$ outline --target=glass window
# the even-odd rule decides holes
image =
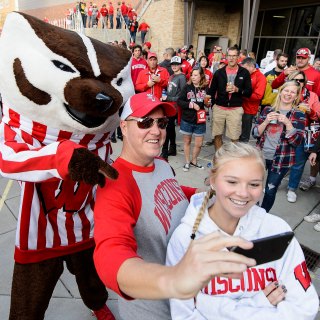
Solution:
[[[288,65],[293,64],[295,64],[295,57],[296,51],[300,48],[309,48],[311,51],[311,53],[314,53],[317,42],[317,38],[296,38],[292,39],[287,39],[286,44],[286,46],[284,52],[288,53],[289,54],[289,58]]]
[[[316,7],[305,7],[293,9],[291,23],[289,29],[288,36],[318,36],[320,27],[320,6]]]
[[[263,20],[263,17],[264,11],[260,11],[258,14],[256,25],[255,34],[257,36],[261,35],[260,34],[261,28]]]
[[[260,63],[260,61],[266,57],[267,51],[271,51],[277,49],[283,49],[285,39],[283,38],[261,38],[260,41],[259,45],[259,49],[257,53],[257,60],[259,65]],[[254,44],[256,43],[254,40]]]
[[[263,36],[285,36],[286,34],[290,16],[291,9],[289,7],[288,9],[276,10],[265,11],[264,19],[263,22],[263,26],[261,34]]]

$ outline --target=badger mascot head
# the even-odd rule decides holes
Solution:
[[[92,133],[111,131],[118,125],[117,112],[119,108],[133,92],[129,63],[131,55],[129,51],[103,43],[72,31],[61,29],[25,14],[15,12],[8,15],[2,32],[0,44],[0,90],[4,103],[8,103],[11,109],[32,120],[54,128],[71,132]]]
[[[131,54],[128,50],[103,43],[78,33],[51,25],[31,16],[22,13],[15,12],[8,14],[0,39],[0,91],[3,103],[3,122],[30,134],[37,141],[44,145],[67,138],[93,151],[97,149],[97,143],[107,144],[111,133],[115,130],[119,122],[118,110],[134,92],[130,71]],[[109,167],[110,178],[116,178],[116,172]],[[81,176],[74,176],[70,178],[77,180]],[[79,161],[76,156],[72,160]],[[91,183],[97,180],[85,181]],[[88,152],[89,161],[92,161]],[[79,160],[84,160],[82,155]],[[44,134],[45,138],[41,139]]]

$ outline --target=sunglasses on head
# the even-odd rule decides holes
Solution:
[[[306,81],[303,79],[293,79],[297,82],[299,83],[303,83]]]
[[[148,129],[150,128],[154,125],[155,121],[160,129],[164,129],[167,127],[169,120],[167,117],[157,118],[156,119],[149,117],[145,117],[143,118],[132,118],[125,120],[128,121],[136,121],[137,123],[138,128],[143,129]]]

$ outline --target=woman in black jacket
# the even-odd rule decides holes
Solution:
[[[182,91],[177,103],[182,109],[182,113],[180,131],[183,135],[184,143],[184,151],[186,163],[183,168],[183,171],[189,171],[191,165],[199,169],[203,169],[205,168],[196,161],[200,152],[206,130],[205,106],[206,90],[206,79],[202,68],[194,68],[191,73],[190,79],[189,81]],[[193,134],[195,137],[194,147],[192,153],[192,159],[190,162],[190,148],[192,137]]]

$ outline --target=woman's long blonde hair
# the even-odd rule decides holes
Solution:
[[[281,100],[280,96],[284,88],[288,87],[289,86],[296,86],[298,89],[297,96],[293,103],[292,107],[294,107],[298,105],[300,101],[301,89],[300,85],[295,81],[293,80],[292,80],[285,82],[280,88],[278,94],[274,103],[273,106],[272,106],[275,111],[279,111]]]
[[[233,160],[246,159],[256,159],[259,164],[260,164],[265,174],[265,163],[261,153],[258,149],[248,144],[240,142],[230,143],[225,143],[215,154],[215,160],[213,169],[211,171],[211,177],[215,177],[218,171],[222,166],[228,162]],[[197,231],[199,227],[201,221],[207,208],[208,202],[211,197],[215,194],[215,192],[212,187],[207,191],[202,203],[192,229],[191,239],[194,239]]]

